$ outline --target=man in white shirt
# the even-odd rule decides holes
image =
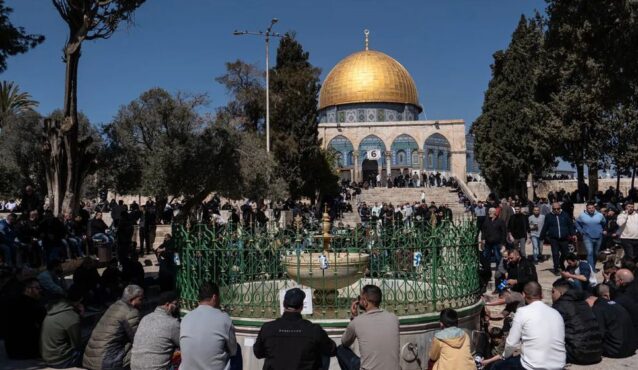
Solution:
[[[625,211],[618,215],[617,219],[617,223],[619,227],[621,243],[625,251],[625,255],[634,258],[638,256],[638,213],[635,212],[633,202],[625,202]]]
[[[534,370],[538,369],[555,370],[563,369],[566,363],[565,336],[564,323],[560,313],[542,302],[542,288],[537,282],[529,282],[524,286],[523,295],[527,305],[518,309],[513,321],[506,343],[503,355],[504,361],[497,363],[493,366],[493,370],[516,369]],[[521,356],[512,357],[513,351],[521,346]]]

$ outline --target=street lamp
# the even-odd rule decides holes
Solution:
[[[270,150],[270,134],[269,111],[269,42],[271,37],[284,37],[280,34],[272,31],[272,27],[278,22],[278,18],[272,18],[271,22],[266,31],[241,31],[235,30],[232,34],[237,36],[244,35],[253,35],[258,36],[265,37],[266,66],[266,149],[269,154]]]

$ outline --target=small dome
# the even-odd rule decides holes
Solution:
[[[364,50],[353,54],[340,61],[328,74],[322,86],[319,96],[319,109],[338,105],[358,103],[391,103],[410,104],[416,106],[419,112],[423,111],[419,104],[417,90],[414,82],[408,71],[396,60],[382,52],[370,50]]]

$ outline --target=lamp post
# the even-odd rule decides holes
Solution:
[[[266,149],[269,154],[270,151],[270,134],[269,111],[269,42],[271,37],[277,37],[281,38],[283,36],[276,32],[272,32],[272,28],[274,24],[278,22],[278,18],[272,18],[271,22],[266,31],[246,31],[248,30],[241,31],[235,30],[232,34],[237,36],[242,35],[252,35],[265,37],[266,68]]]

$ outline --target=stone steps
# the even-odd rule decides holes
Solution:
[[[421,201],[421,192],[424,191],[426,196],[426,201],[428,205],[433,201],[438,206],[446,203],[452,211],[455,219],[464,216],[465,212],[464,206],[458,202],[458,195],[449,188],[445,187],[417,188],[391,188],[379,187],[361,191],[359,198],[359,202],[365,202],[368,206],[372,206],[376,203],[390,203],[394,205],[401,204],[419,202]],[[353,199],[353,207],[356,212],[350,213],[345,213],[342,217],[341,221],[346,225],[353,226],[360,222],[360,218],[356,210],[357,205]]]

